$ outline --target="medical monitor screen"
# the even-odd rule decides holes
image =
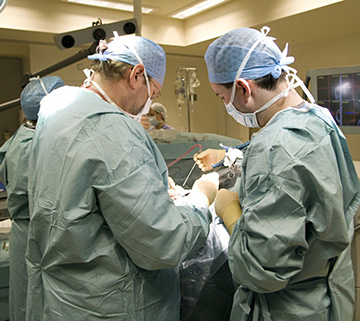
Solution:
[[[353,66],[348,66],[308,70],[306,75],[307,75],[306,83],[310,84],[309,89],[315,100],[318,105],[328,108],[337,123],[345,134],[360,134],[360,65],[355,65]]]
[[[321,106],[328,108],[339,126],[360,126],[360,73],[343,73],[345,74],[317,75],[317,103]]]

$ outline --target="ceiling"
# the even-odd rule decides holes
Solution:
[[[360,9],[360,0],[227,0],[223,3],[213,8],[184,20],[174,19],[169,15],[200,1],[188,0],[135,0],[133,1],[118,1],[132,4],[153,7],[154,11],[148,14],[135,16],[141,26],[141,34],[146,37],[162,45],[168,53],[179,53],[191,55],[202,55],[210,42],[227,31],[244,26],[259,28],[265,24],[271,27],[270,35],[276,35],[279,44],[287,42],[303,42],[320,41],[328,38],[341,37],[353,33],[357,33],[360,29],[360,20],[358,16]],[[69,3],[59,0],[10,0],[7,6],[0,14],[0,42],[50,44],[54,44],[53,35],[69,31],[87,28],[100,17],[104,24],[134,18],[134,13]]]
[[[171,15],[180,11],[205,0],[133,0],[135,1],[127,0],[109,0],[107,1],[117,3],[121,3],[138,6],[142,4],[143,7],[148,7],[153,8],[152,12],[145,15],[157,16],[171,18]],[[65,0],[46,0],[49,2],[63,2],[63,5],[67,5]],[[217,7],[225,4],[232,1],[238,1],[236,0],[225,0],[221,4],[217,5]],[[83,5],[77,4],[67,4],[74,6],[81,6]],[[96,8],[95,6],[91,8]],[[8,0],[11,2],[12,0]],[[103,1],[99,0],[97,1]]]
[[[172,14],[176,13],[179,11],[187,8],[195,3],[199,2],[200,1],[192,0],[142,0],[142,5],[145,7],[155,8],[154,9],[151,13],[148,14],[153,15],[155,15],[164,17],[168,17],[170,18]],[[134,2],[130,1],[121,1],[121,0],[117,2],[125,3],[129,3],[131,4]],[[218,5],[219,6],[224,5],[226,1],[227,2],[233,1],[235,0],[225,0],[223,3]]]

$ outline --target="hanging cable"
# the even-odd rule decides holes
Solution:
[[[173,161],[167,165],[167,168],[171,167],[173,165],[179,161],[188,154],[196,147],[199,147],[199,152],[203,151],[202,150],[202,145],[200,144],[194,144],[188,151]]]

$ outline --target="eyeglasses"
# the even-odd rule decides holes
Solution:
[[[151,96],[152,101],[153,100],[159,98],[161,95],[161,91],[157,86],[155,82],[154,82],[152,78],[148,77],[150,82],[152,83],[155,88],[157,92]]]

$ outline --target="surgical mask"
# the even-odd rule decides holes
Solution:
[[[153,116],[148,118],[150,124],[155,127],[159,124],[159,122],[156,118],[156,116]]]
[[[140,118],[139,122],[141,120],[141,116],[144,115],[148,114],[152,103],[150,88],[150,86],[149,82],[148,77],[145,70],[144,69],[144,73],[147,86],[148,92],[148,96],[149,96],[146,102],[141,111],[137,116],[137,118],[140,114]]]
[[[290,90],[299,86],[301,87],[309,99],[312,104],[315,100],[300,78],[296,75],[297,71],[293,68],[285,65],[281,68],[287,72],[286,78],[289,83],[288,87],[282,91],[259,109],[253,113],[243,113],[237,110],[233,104],[234,99],[236,90],[236,80],[238,80],[249,59],[251,54],[258,45],[262,42],[266,42],[267,35],[270,30],[267,26],[261,29],[262,34],[262,38],[256,41],[250,49],[242,62],[235,77],[234,82],[232,89],[229,103],[225,105],[227,111],[229,115],[233,117],[237,122],[247,127],[260,127],[258,123],[257,117],[257,113],[258,113],[268,108],[281,98],[288,96]],[[286,59],[287,53],[287,45],[283,54]],[[267,38],[274,39],[269,37]]]

